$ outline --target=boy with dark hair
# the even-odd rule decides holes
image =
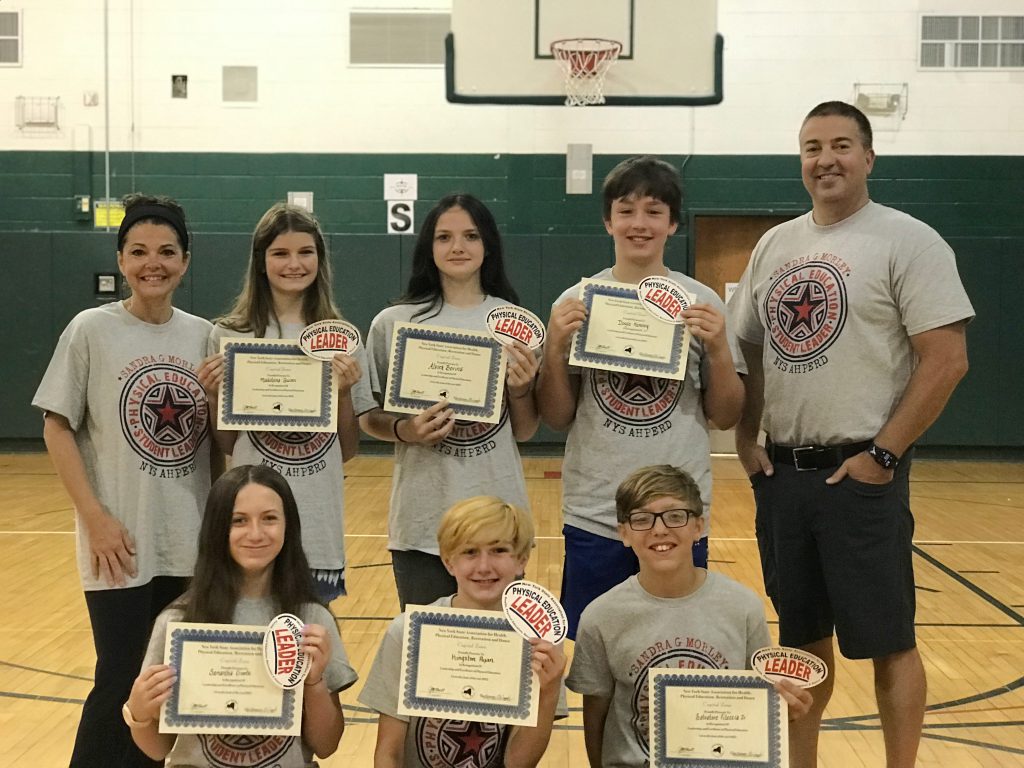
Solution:
[[[648,675],[652,668],[693,669],[749,669],[751,653],[771,644],[761,599],[747,588],[722,575],[694,566],[691,554],[692,545],[701,538],[704,526],[700,488],[688,474],[672,466],[662,465],[638,469],[623,482],[616,494],[616,510],[620,540],[638,556],[640,572],[593,601],[581,616],[567,687],[583,695],[584,739],[591,766],[648,766]],[[775,686],[791,708],[790,717],[801,716],[810,707],[811,695],[788,681]]]
[[[644,155],[623,161],[610,172],[603,185],[604,226],[614,240],[615,264],[593,278],[635,284],[650,276],[668,276],[696,297],[696,303],[682,314],[691,333],[684,380],[674,380],[568,365],[571,338],[587,317],[577,284],[563,293],[552,309],[537,390],[538,409],[544,422],[554,429],[568,430],[563,468],[563,513],[566,550],[561,599],[569,617],[569,637],[574,637],[579,616],[590,601],[638,571],[637,557],[618,543],[614,505],[615,489],[629,472],[654,460],[684,467],[697,481],[706,518],[712,493],[708,420],[724,430],[731,427],[740,415],[744,388],[735,368],[741,354],[725,324],[724,303],[714,291],[690,277],[668,269],[663,261],[666,241],[678,228],[682,195],[680,179],[674,167],[656,158]],[[694,563],[703,566],[707,561],[707,536],[694,541]]]

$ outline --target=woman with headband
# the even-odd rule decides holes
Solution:
[[[57,472],[75,507],[77,558],[97,656],[93,688],[85,702],[70,766],[156,766],[134,746],[121,712],[142,662],[153,619],[183,591],[194,566],[202,506],[210,487],[211,473],[207,399],[195,373],[204,359],[211,323],[174,308],[171,300],[190,263],[189,236],[182,207],[168,198],[131,195],[124,199],[125,215],[117,236],[117,265],[132,293],[127,299],[81,311],[64,330],[32,403],[44,412],[44,440]]]

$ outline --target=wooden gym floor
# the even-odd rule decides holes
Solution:
[[[916,518],[915,563],[918,592],[918,637],[929,681],[928,708],[918,765],[954,768],[1024,765],[1024,464],[922,461],[915,462],[911,487]],[[67,766],[82,701],[89,690],[94,659],[87,616],[74,565],[73,513],[46,455],[0,455],[0,746],[0,766]],[[391,458],[360,457],[347,464],[348,596],[332,603],[349,656],[362,677],[367,672],[381,634],[397,608],[385,537]],[[885,765],[869,662],[842,662],[821,738],[820,765],[832,768]],[[750,489],[735,459],[716,457],[711,567],[761,592]],[[540,537],[526,575],[558,593],[561,569],[559,458],[523,460]],[[374,716],[356,703],[360,682],[342,696],[348,724],[338,751],[324,766],[370,766],[375,735]],[[571,716],[558,724],[542,766],[581,765],[585,759],[579,697],[570,693]],[[766,609],[774,632],[774,614],[766,600]]]

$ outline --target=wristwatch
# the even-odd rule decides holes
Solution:
[[[125,722],[130,728],[138,728],[146,726],[153,722],[153,718],[143,721],[139,721],[135,719],[128,703],[126,701],[122,707],[122,715]]]
[[[881,447],[873,442],[867,450],[867,452],[874,460],[878,464],[883,468],[889,470],[895,470],[899,463],[900,458],[891,452]]]

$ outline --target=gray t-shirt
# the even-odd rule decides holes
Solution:
[[[749,669],[751,653],[771,644],[761,599],[750,590],[720,574],[709,572],[704,583],[692,594],[677,598],[658,598],[645,591],[634,575],[593,601],[584,611],[579,624],[571,669],[566,681],[567,688],[582,694],[611,700],[604,728],[602,755],[605,768],[640,768],[648,765],[649,708],[648,677],[650,669]]]
[[[703,409],[703,391],[707,384],[708,362],[703,343],[692,336],[687,356],[685,380],[674,380],[571,365],[569,374],[581,377],[575,417],[567,436],[563,466],[563,511],[565,523],[593,534],[618,539],[614,496],[618,487],[636,468],[665,463],[684,469],[699,484],[708,534],[710,530],[711,470],[708,428]],[[681,273],[670,271],[668,276],[697,298],[725,313],[725,305],[712,289]],[[727,328],[728,338],[734,361],[738,366],[741,356],[733,333]],[[561,294],[554,304],[579,296],[579,283]],[[614,280],[611,268],[594,275],[595,279]]]
[[[277,768],[307,768],[315,765],[313,753],[301,738],[281,735],[211,735],[179,734],[166,762],[167,768],[222,768],[226,766],[263,766]],[[329,690],[334,693],[348,688],[358,679],[349,662],[333,616],[320,604],[309,604],[297,613],[304,623],[318,624],[325,627],[331,640],[331,656],[323,676]],[[183,613],[180,609],[168,608],[157,617],[142,668],[164,663],[167,623],[182,620]],[[232,623],[244,625],[267,625],[278,612],[270,598],[238,600]]]
[[[829,227],[816,225],[810,213],[772,228],[761,238],[728,308],[739,338],[763,346],[764,402],[763,427],[776,443],[791,445],[851,442],[874,438],[902,396],[917,361],[909,337],[975,316],[959,277],[952,250],[931,227],[899,211],[871,202],[851,216]]]
[[[242,431],[237,436],[232,455],[232,465],[262,464],[273,468],[286,478],[296,499],[302,523],[302,543],[311,569],[342,570],[345,564],[344,537],[344,476],[342,455],[337,432],[280,432]],[[356,416],[376,406],[371,393],[366,352],[362,346],[354,353],[364,375],[351,389],[352,403]],[[238,332],[216,325],[210,337],[209,353],[219,352],[222,338],[253,338],[253,332]],[[281,338],[298,339],[303,326],[299,324],[284,324]],[[269,326],[267,338],[277,338],[277,326]]]
[[[477,495],[493,495],[524,509],[529,508],[521,460],[513,433],[506,398],[498,424],[459,420],[448,438],[433,447],[395,443],[393,480],[388,525],[388,548],[394,550],[414,550],[439,555],[436,534],[442,514],[456,502]],[[410,322],[410,318],[425,305],[399,305],[384,309],[373,319],[367,341],[367,350],[371,360],[370,376],[373,393],[382,405],[386,389],[392,334],[395,323]],[[486,332],[486,316],[492,308],[509,303],[489,295],[480,305],[470,308],[459,308],[445,304],[439,313],[426,319],[416,318],[416,323]]]
[[[155,576],[188,576],[192,573],[202,512],[210,486],[210,451],[207,398],[194,373],[205,356],[210,322],[175,309],[167,324],[147,324],[127,311],[119,301],[80,312],[65,329],[31,404],[39,408],[65,417],[71,426],[91,487],[104,508],[127,528],[136,543],[137,577],[127,579],[126,587],[145,585]],[[110,589],[105,580],[93,576],[87,531],[76,516],[77,560],[84,590]]]
[[[436,768],[440,766],[470,766],[474,768],[501,768],[504,764],[504,753],[513,727],[500,724],[448,719],[412,717],[398,714],[402,642],[405,614],[400,614],[390,623],[357,700],[376,711],[407,723],[404,766],[408,768]],[[568,712],[563,684],[556,710],[556,719],[567,717]],[[432,605],[451,607],[452,595],[437,600]]]

